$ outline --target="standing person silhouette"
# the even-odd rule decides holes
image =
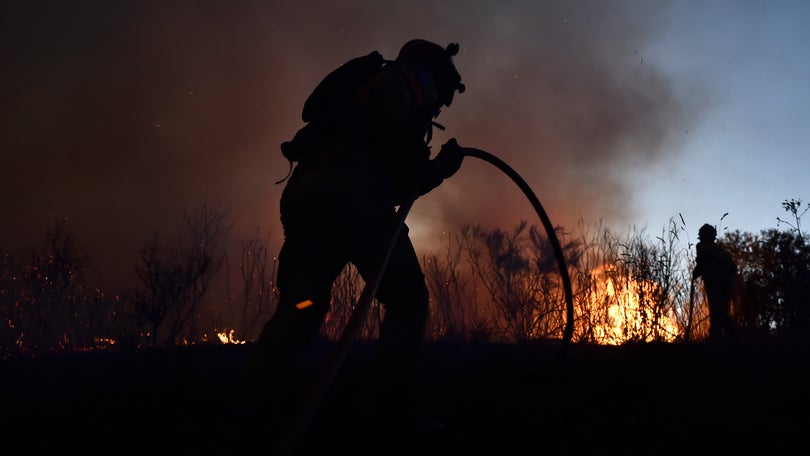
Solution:
[[[693,280],[702,277],[704,288],[708,301],[710,316],[710,324],[709,337],[713,342],[728,338],[734,335],[735,331],[730,312],[730,303],[734,277],[737,271],[737,267],[731,254],[716,242],[717,230],[711,224],[703,224],[699,230],[698,235],[699,241],[696,246],[696,264],[692,273]]]
[[[253,348],[247,373],[254,389],[269,389],[269,408],[275,399],[286,395],[284,377],[299,353],[317,337],[322,323],[330,307],[332,285],[345,266],[351,262],[366,281],[375,274],[374,266],[382,252],[394,239],[384,239],[384,234],[396,220],[396,207],[430,191],[454,174],[461,166],[463,154],[455,139],[448,140],[432,160],[430,141],[435,119],[443,106],[450,107],[455,92],[463,93],[464,87],[452,59],[460,47],[453,42],[446,48],[429,41],[418,39],[404,43],[395,60],[389,62],[330,116],[332,124],[320,127],[318,139],[306,142],[309,149],[290,175],[281,196],[280,209],[284,238],[278,259],[277,285],[279,297],[278,309],[264,327]],[[376,298],[384,307],[384,317],[379,332],[377,361],[380,420],[402,424],[411,419],[415,374],[429,312],[429,298],[424,273],[404,225],[394,243],[387,267],[377,288]]]

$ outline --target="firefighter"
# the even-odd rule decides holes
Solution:
[[[726,339],[734,335],[735,331],[730,312],[730,303],[734,277],[737,271],[737,267],[731,254],[716,242],[717,232],[711,224],[703,224],[698,233],[699,241],[696,246],[696,264],[692,273],[693,280],[702,277],[704,288],[708,302],[710,317],[710,327],[709,336],[710,340],[715,341]]]
[[[446,142],[433,159],[430,145],[431,133],[441,109],[451,105],[455,94],[465,90],[452,58],[458,51],[457,43],[444,47],[430,41],[415,39],[403,44],[396,59],[386,64],[361,90],[357,90],[338,114],[328,116],[341,123],[335,128],[325,128],[304,159],[298,163],[286,183],[281,196],[280,211],[284,240],[278,258],[277,284],[279,299],[277,310],[267,322],[253,348],[248,372],[256,389],[272,388],[270,398],[286,395],[284,377],[300,352],[316,338],[330,306],[332,284],[347,264],[352,263],[366,282],[375,272],[373,267],[385,245],[393,241],[393,249],[375,297],[385,307],[379,335],[376,379],[379,390],[380,420],[398,426],[415,417],[413,409],[417,366],[429,312],[429,297],[424,274],[405,225],[395,240],[385,239],[384,234],[395,220],[396,208],[407,200],[426,194],[456,173],[463,160],[462,150],[454,139]]]

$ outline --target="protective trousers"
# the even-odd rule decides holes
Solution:
[[[392,240],[349,233],[337,233],[324,230],[287,230],[284,244],[280,252],[277,284],[281,299],[275,314],[266,324],[255,346],[252,365],[253,375],[270,388],[283,388],[283,381],[296,357],[307,345],[317,337],[324,319],[329,310],[333,283],[350,261],[365,280],[372,277],[380,254]],[[378,367],[380,398],[393,404],[406,403],[412,385],[429,311],[429,298],[424,275],[409,237],[407,227],[403,227],[394,243],[387,267],[378,286],[376,298],[385,308],[379,336]],[[313,304],[306,306],[296,306],[308,300]],[[270,393],[284,395],[284,390]]]
[[[711,340],[717,340],[734,335],[734,325],[730,313],[730,291],[726,288],[711,284],[705,285],[710,314],[710,322],[709,335]]]

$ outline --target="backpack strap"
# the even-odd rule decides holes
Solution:
[[[293,169],[293,160],[289,158],[288,157],[289,167],[287,174],[281,179],[275,182],[275,186],[285,181],[291,176]],[[290,142],[289,141],[285,141],[281,146],[282,151],[285,151],[285,148],[289,146]],[[286,158],[286,153],[285,156]]]

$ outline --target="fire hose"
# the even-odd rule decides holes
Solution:
[[[307,429],[323,398],[348,354],[351,345],[359,333],[362,327],[375,296],[394,246],[410,210],[419,194],[415,193],[398,207],[394,223],[389,226],[389,231],[384,239],[389,241],[380,258],[373,277],[368,279],[362,291],[357,304],[338,341],[332,356],[328,361],[325,371],[316,381],[287,431],[283,435],[273,454],[282,455],[292,455],[297,447],[299,440]],[[554,227],[539,200],[524,179],[507,163],[488,152],[476,148],[462,147],[463,155],[477,158],[492,164],[508,176],[521,190],[530,202],[541,220],[556,257],[565,295],[566,307],[566,321],[561,344],[553,362],[559,361],[564,355],[571,343],[574,328],[573,293],[563,251]]]
[[[505,174],[517,185],[527,198],[541,220],[556,258],[565,296],[566,308],[566,323],[563,332],[562,343],[554,361],[559,360],[563,357],[570,345],[573,336],[574,322],[573,291],[562,247],[556,234],[555,228],[539,200],[530,187],[520,175],[504,161],[490,153],[476,148],[464,147],[464,155],[478,158],[495,166]]]

